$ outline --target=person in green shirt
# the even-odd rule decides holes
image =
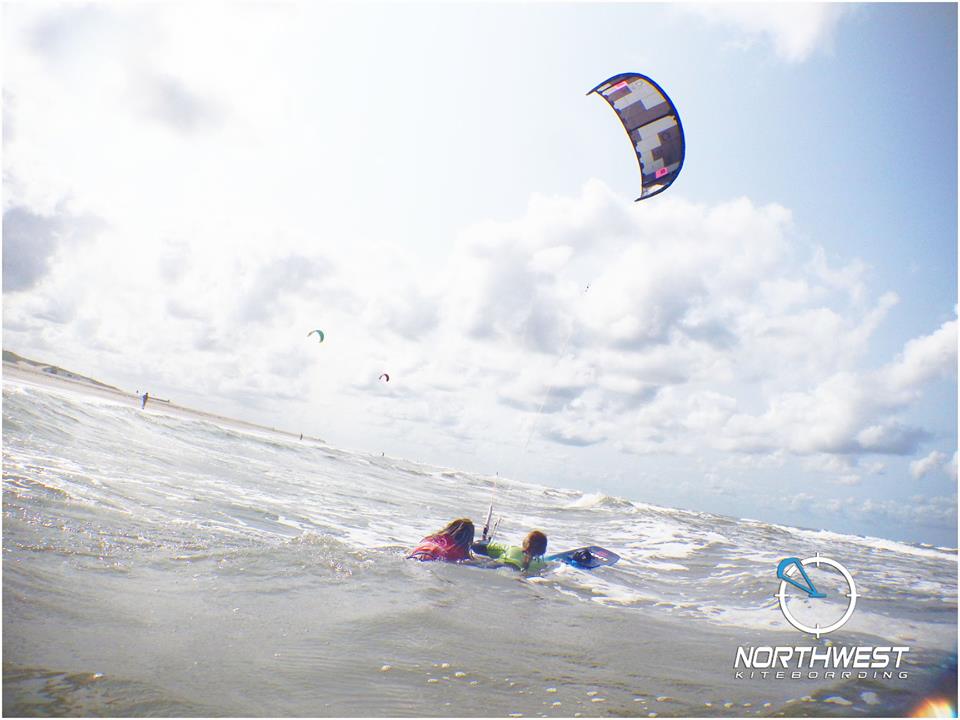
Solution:
[[[474,553],[492,558],[499,565],[504,565],[512,567],[526,573],[533,574],[537,573],[547,564],[543,557],[547,547],[547,536],[539,530],[533,530],[524,538],[522,546],[511,546],[500,543],[490,542],[473,544],[472,549]]]

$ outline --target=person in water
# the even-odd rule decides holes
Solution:
[[[538,572],[547,564],[543,557],[547,547],[547,536],[539,530],[533,530],[524,538],[522,546],[510,546],[494,542],[482,543],[477,543],[472,546],[473,552],[495,559],[497,563],[513,567],[521,571],[533,574]]]
[[[149,393],[147,392],[146,391],[142,397],[142,402],[141,409],[144,409],[147,402],[149,398]]]
[[[459,562],[471,559],[470,550],[474,538],[475,530],[472,521],[467,518],[461,518],[453,521],[436,533],[423,538],[418,545],[406,557],[423,561],[436,561]]]

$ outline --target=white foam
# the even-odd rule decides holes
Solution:
[[[943,548],[927,548],[887,539],[868,536],[849,535],[826,530],[810,530],[770,524],[770,526],[823,543],[852,543],[876,550],[881,550],[903,555],[910,555],[936,559],[955,564],[957,560],[957,551]]]
[[[689,567],[680,564],[659,562],[648,561],[643,565],[648,569],[668,572],[673,571],[688,571]]]

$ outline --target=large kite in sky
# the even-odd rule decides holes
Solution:
[[[622,73],[612,77],[597,86],[587,94],[598,93],[610,104],[623,124],[634,147],[641,171],[642,191],[638,201],[651,197],[665,190],[675,181],[682,167],[684,158],[684,136],[679,116],[675,106],[660,86],[648,77],[637,73]]]

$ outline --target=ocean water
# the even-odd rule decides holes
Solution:
[[[957,551],[678,510],[342,450],[314,440],[211,418],[155,403],[142,410],[134,398],[22,373],[5,372],[3,384],[3,714],[10,716],[520,716],[524,717],[687,716],[883,716],[907,714],[925,699],[956,692]],[[533,579],[502,570],[404,560],[404,551],[454,517],[471,516],[479,527],[492,500],[502,521],[497,538],[517,542],[534,526],[548,533],[551,552],[597,543],[623,556],[617,565],[587,572],[560,565]],[[859,593],[855,613],[844,627],[819,639],[791,628],[778,607],[776,567],[780,559],[821,553],[851,570]],[[734,663],[739,646],[909,646],[901,669],[908,678],[736,678]],[[811,581],[834,590],[839,575],[811,569]],[[795,599],[796,613],[816,612]]]

